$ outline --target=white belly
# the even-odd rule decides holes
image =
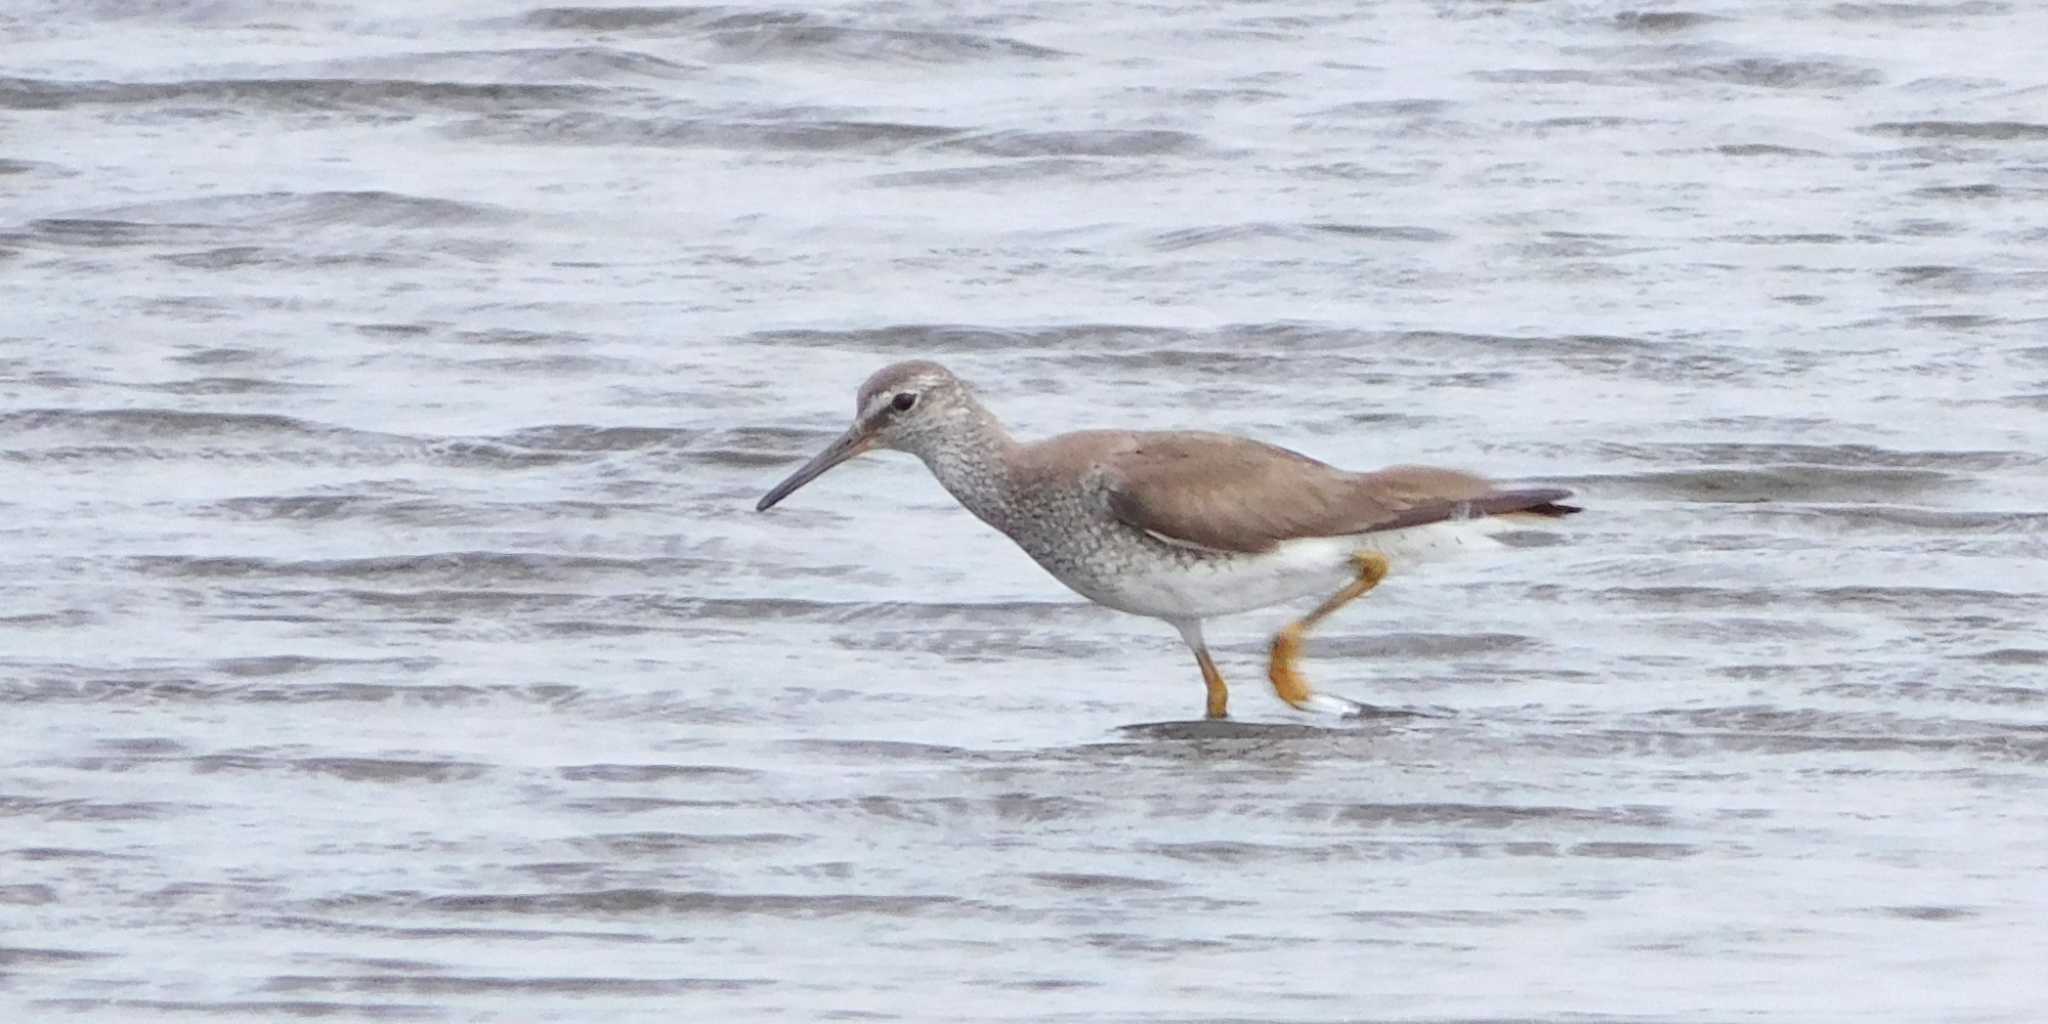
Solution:
[[[1336,538],[1307,538],[1285,542],[1267,553],[1218,558],[1177,565],[1148,561],[1120,572],[1086,580],[1062,578],[1068,585],[1091,600],[1122,611],[1175,621],[1238,613],[1311,596],[1328,596],[1356,578],[1355,554],[1376,553],[1386,556],[1397,574],[1406,566],[1500,545],[1489,536],[1509,526],[1497,520],[1475,519],[1435,523],[1419,527]]]

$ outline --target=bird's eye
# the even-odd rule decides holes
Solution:
[[[918,395],[908,392],[895,394],[892,402],[893,408],[898,411],[908,411],[915,405]]]

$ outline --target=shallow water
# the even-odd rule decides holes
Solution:
[[[2048,80],[2037,57],[2048,11],[2026,3],[1452,4],[623,6],[99,1],[0,6],[0,704],[0,1001],[11,1019],[1446,1021],[2039,1020],[2048,901]],[[1575,488],[1588,512],[1491,557],[1403,572],[1317,635],[1306,670],[1327,690],[1422,714],[1341,724],[1291,713],[1262,684],[1263,638],[1298,608],[1212,623],[1238,720],[1200,724],[1200,679],[1170,628],[1080,604],[900,456],[850,464],[763,516],[751,502],[842,426],[862,376],[912,355],[946,360],[1024,435],[1102,424],[1248,432],[1350,466],[1430,461]]]

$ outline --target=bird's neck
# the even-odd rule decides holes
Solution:
[[[976,402],[952,412],[958,419],[949,423],[939,443],[923,446],[917,453],[938,481],[958,502],[984,521],[1001,529],[1008,517],[1014,485],[1011,463],[1018,444],[994,415]]]

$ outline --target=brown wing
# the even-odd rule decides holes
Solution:
[[[1481,477],[1450,470],[1405,465],[1370,473],[1350,473],[1283,448],[1226,435],[1178,433],[1132,435],[1104,460],[1109,476],[1110,509],[1122,521],[1174,541],[1227,551],[1257,552],[1294,538],[1349,535],[1421,525],[1455,518],[1526,511],[1544,512],[1568,492],[1556,490],[1499,491]]]

